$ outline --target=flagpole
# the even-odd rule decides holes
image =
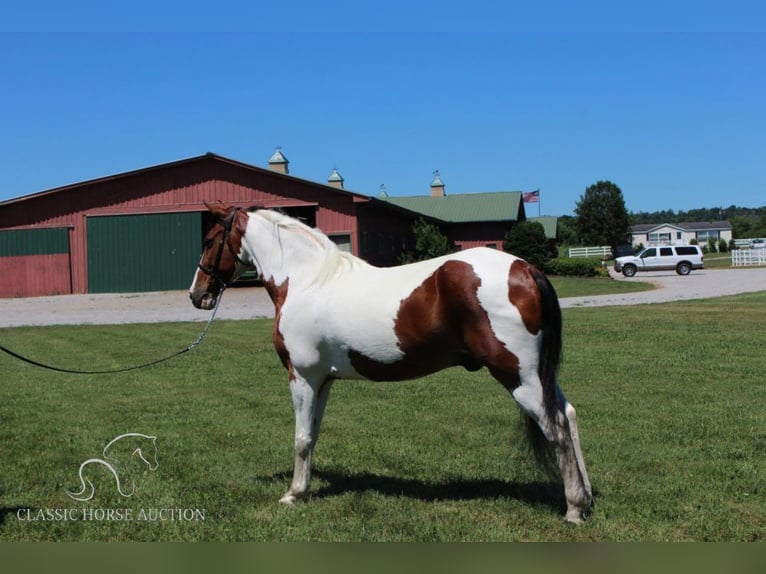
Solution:
[[[542,216],[541,215],[541,196],[539,188],[538,189],[538,217]]]

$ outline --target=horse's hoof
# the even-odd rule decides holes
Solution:
[[[586,515],[584,512],[579,509],[569,509],[565,517],[565,522],[578,525],[583,523],[585,521]]]
[[[293,505],[296,501],[297,500],[295,496],[289,493],[286,493],[279,501],[280,503],[288,505]]]

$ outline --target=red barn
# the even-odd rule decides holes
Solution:
[[[442,226],[444,232],[460,245],[492,244],[496,246],[512,223],[524,219],[523,202],[511,200],[515,210],[498,218],[496,201],[492,223],[473,218],[440,219],[438,214],[389,198],[376,198],[345,190],[341,176],[334,169],[326,185],[291,176],[284,156],[278,149],[269,161],[268,170],[210,153],[187,159],[60,187],[0,203],[0,298],[72,293],[127,292],[186,289],[199,258],[203,236],[212,223],[202,201],[220,201],[243,207],[257,204],[282,210],[322,230],[341,247],[377,265],[393,265],[402,249],[411,243],[411,224],[420,215]],[[450,212],[453,216],[462,209],[455,203]],[[475,202],[487,202],[478,196],[493,194],[476,194]]]

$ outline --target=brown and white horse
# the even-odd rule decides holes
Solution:
[[[476,248],[421,262],[390,268],[377,268],[340,249],[322,233],[278,212],[262,209],[244,210],[220,204],[208,207],[218,221],[204,239],[204,252],[189,293],[195,307],[212,310],[222,289],[247,268],[256,269],[276,308],[273,339],[277,353],[288,372],[295,413],[295,464],[292,484],[280,502],[291,503],[308,494],[312,459],[331,385],[338,379],[402,380],[420,377],[451,366],[462,366],[472,371],[485,366],[510,393],[530,420],[530,426],[555,453],[564,486],[568,522],[579,522],[591,510],[593,497],[581,450],[575,411],[556,383],[561,347],[561,314],[555,291],[543,273],[521,259],[494,249]]]

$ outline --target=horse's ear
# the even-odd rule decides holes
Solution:
[[[219,201],[218,203],[211,205],[206,202],[203,202],[208,209],[216,218],[220,220],[224,220],[229,214],[232,208],[224,203]]]

